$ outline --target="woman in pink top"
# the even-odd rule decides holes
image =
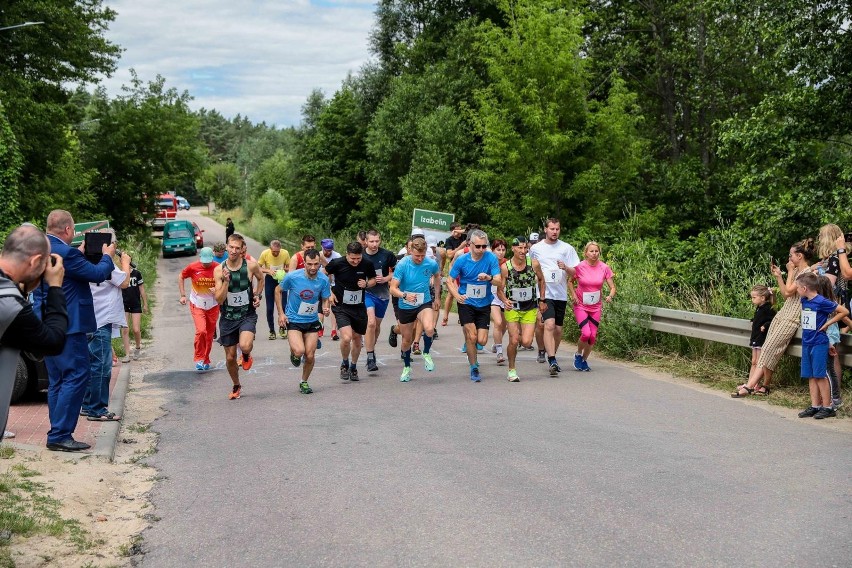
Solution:
[[[576,272],[574,278],[568,281],[569,295],[572,301],[575,317],[580,329],[581,334],[578,342],[578,350],[575,355],[574,366],[577,371],[590,371],[587,360],[596,339],[602,311],[602,295],[604,281],[608,288],[608,295],[603,299],[607,302],[611,302],[616,292],[616,288],[613,279],[613,273],[609,266],[599,260],[600,254],[600,246],[595,241],[590,241],[583,249],[584,259],[575,268]]]

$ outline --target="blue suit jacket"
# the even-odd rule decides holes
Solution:
[[[69,321],[67,333],[92,333],[97,330],[97,326],[89,283],[100,283],[109,279],[114,268],[113,260],[106,254],[97,265],[91,263],[80,250],[68,245],[53,235],[48,235],[51,246],[51,252],[62,257],[65,270],[64,280],[62,287],[65,295]],[[47,285],[43,282],[34,292],[34,310],[36,314],[42,314],[41,306],[46,297]]]

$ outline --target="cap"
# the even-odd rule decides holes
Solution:
[[[426,238],[427,246],[431,247],[435,247],[438,245],[437,240],[437,238],[433,236],[430,236]]]
[[[526,237],[522,236],[516,236],[513,240],[512,242],[512,246],[518,246],[516,245],[526,244],[528,241]]]
[[[416,237],[420,237],[425,238],[425,235],[422,229],[413,229],[411,235],[412,238]]]
[[[200,252],[200,262],[205,263],[209,263],[213,262],[214,256],[212,248],[208,247],[203,247]]]
[[[531,233],[529,237],[529,242],[534,243],[536,243],[540,241],[539,233]]]
[[[330,250],[334,248],[334,240],[332,239],[322,239],[321,242],[321,246],[323,249]]]

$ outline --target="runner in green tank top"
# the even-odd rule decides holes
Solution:
[[[245,238],[237,233],[233,233],[229,238],[227,244],[228,258],[224,263],[217,265],[214,271],[215,293],[216,301],[222,306],[219,327],[219,343],[224,347],[226,359],[226,367],[233,383],[232,391],[229,395],[229,399],[238,399],[241,395],[241,386],[238,373],[237,345],[242,352],[241,367],[248,372],[254,362],[251,356],[255,335],[257,318],[256,309],[262,300],[264,285],[263,274],[255,260],[245,260]],[[252,277],[257,282],[252,290]]]
[[[516,358],[519,344],[528,347],[532,345],[536,324],[536,317],[538,312],[537,301],[544,296],[544,279],[540,264],[537,260],[531,259],[526,255],[528,242],[524,236],[514,237],[512,244],[512,258],[501,266],[501,271],[506,284],[504,289],[498,289],[498,296],[505,306],[505,317],[509,334],[509,343],[507,351],[509,369],[507,378],[511,383],[520,381],[516,369]]]

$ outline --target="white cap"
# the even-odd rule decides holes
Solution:
[[[537,243],[540,239],[539,234],[534,232],[529,235],[529,241],[533,243]]]

